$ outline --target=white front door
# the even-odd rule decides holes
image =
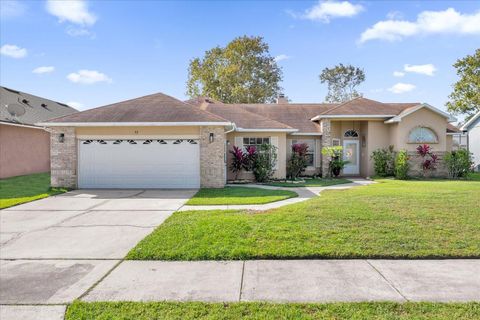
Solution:
[[[343,157],[344,161],[348,161],[343,170],[343,175],[355,175],[359,174],[359,140],[343,140]]]

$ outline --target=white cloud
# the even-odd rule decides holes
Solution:
[[[300,16],[302,18],[316,21],[320,21],[325,23],[329,23],[331,19],[343,17],[350,17],[354,16],[358,14],[365,9],[360,4],[353,4],[348,1],[319,1],[316,5],[306,10],[304,14]]]
[[[22,16],[25,12],[26,8],[25,4],[24,4],[19,1],[14,0],[11,0],[7,1],[0,1],[0,17],[3,18],[10,18]]]
[[[46,6],[47,11],[58,18],[60,22],[67,21],[74,24],[83,25],[88,25],[90,26],[96,23],[97,17],[93,13],[88,10],[88,5],[86,1],[82,0],[70,0],[66,1],[58,0],[48,0]]]
[[[0,54],[14,58],[23,58],[27,56],[27,51],[25,48],[21,48],[15,45],[5,44],[0,49]]]
[[[94,34],[89,30],[85,28],[77,28],[73,26],[70,26],[66,28],[66,33],[71,36],[74,37],[85,36],[89,36],[94,37]]]
[[[405,73],[400,71],[394,71],[393,74],[394,77],[401,77],[405,76]]]
[[[278,55],[274,58],[275,62],[279,62],[281,61],[290,59],[291,57],[285,54],[281,54],[279,55]]]
[[[416,87],[415,85],[406,83],[398,83],[389,88],[388,90],[393,93],[398,94],[399,94],[411,91],[415,89]]]
[[[416,21],[409,21],[392,19],[378,22],[363,32],[359,40],[360,43],[375,39],[391,41],[401,40],[407,37],[418,35],[441,34],[480,34],[480,11],[473,14],[464,14],[457,12],[454,8],[449,8],[443,11],[424,11],[419,14]]]
[[[84,109],[85,106],[81,103],[79,102],[71,101],[66,103],[67,105],[72,107],[78,110],[80,110]]]
[[[99,82],[106,82],[111,83],[112,81],[113,80],[106,75],[100,72],[93,70],[79,70],[78,72],[67,75],[67,79],[71,81],[72,82],[82,84],[93,84]]]
[[[405,72],[409,72],[421,74],[431,76],[433,76],[436,70],[437,70],[435,66],[432,64],[417,65],[413,65],[405,64],[404,66],[404,70]]]
[[[403,13],[399,11],[392,11],[387,14],[387,18],[391,20],[396,20],[403,19]]]
[[[55,69],[55,67],[53,66],[43,66],[35,68],[32,72],[36,74],[41,74],[50,73],[54,71]]]

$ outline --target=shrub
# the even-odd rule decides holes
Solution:
[[[234,173],[235,173],[235,180],[237,180],[239,172],[244,168],[246,158],[244,153],[241,148],[237,147],[238,146],[233,146],[233,149],[229,151],[232,155],[233,157],[232,162],[230,166],[230,170]]]
[[[265,182],[271,179],[274,172],[274,168],[276,164],[277,160],[277,151],[275,146],[268,144],[262,144],[256,152],[253,162],[253,173],[257,182]]]
[[[293,180],[299,176],[304,171],[307,166],[307,159],[308,145],[304,143],[299,144],[292,144],[292,153],[290,158],[287,163],[287,178]]]
[[[420,145],[416,148],[417,152],[417,154],[421,156],[422,158],[422,168],[424,176],[424,177],[428,175],[431,171],[435,170],[438,162],[438,156],[432,152],[431,148],[429,145],[425,144],[424,145]]]
[[[447,152],[444,157],[444,161],[448,171],[449,177],[456,179],[462,177],[467,177],[472,170],[473,162],[471,158],[471,154],[465,149],[460,149],[456,151]]]
[[[371,157],[374,162],[374,170],[376,175],[381,177],[394,176],[395,160],[395,153],[392,146],[387,147],[389,148],[384,148],[373,151]]]
[[[396,154],[395,161],[395,177],[398,179],[404,180],[408,178],[409,162],[409,158],[406,150],[401,150]]]
[[[349,161],[343,161],[343,147],[339,146],[334,146],[332,147],[326,147],[322,149],[322,154],[327,157],[329,158],[329,172],[324,176],[332,176],[337,177],[340,173],[340,172],[348,162]]]

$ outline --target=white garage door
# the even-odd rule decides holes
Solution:
[[[198,140],[166,140],[154,139],[150,140],[79,140],[79,175],[78,180],[79,188],[198,188],[200,184],[200,177],[199,144]]]

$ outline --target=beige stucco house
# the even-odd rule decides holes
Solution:
[[[416,174],[420,169],[415,154],[415,149],[419,144],[428,143],[440,157],[452,147],[450,132],[457,130],[448,123],[454,120],[450,115],[425,103],[383,103],[361,97],[341,104],[302,104],[290,103],[283,97],[273,104],[226,104],[206,98],[198,98],[183,102],[172,97],[158,93],[58,118],[41,124],[51,129],[51,163],[52,185],[76,188],[177,188],[221,187],[234,176],[228,169],[230,158],[229,150],[235,145],[241,147],[266,143],[275,145],[278,149],[278,158],[274,177],[280,179],[285,178],[287,160],[290,155],[291,145],[295,143],[306,143],[309,147],[309,165],[305,171],[306,175],[322,174],[328,167],[328,161],[320,155],[323,147],[336,145],[343,146],[345,159],[349,161],[343,172],[345,176],[370,176],[374,174],[371,154],[376,149],[393,145],[396,150],[405,149],[411,153],[411,173]],[[241,178],[252,178],[251,173],[243,172]],[[440,167],[437,174],[443,174]]]

